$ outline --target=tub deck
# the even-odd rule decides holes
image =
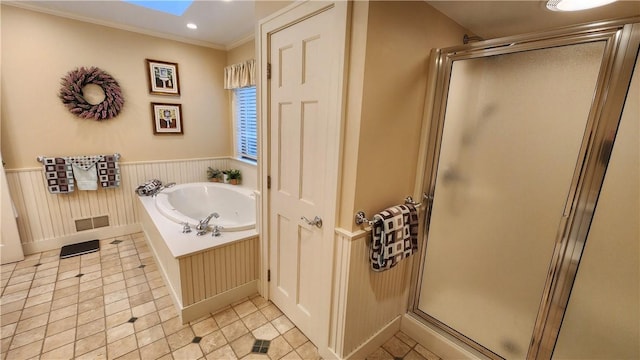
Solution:
[[[139,197],[139,200],[151,219],[152,222],[164,239],[167,247],[174,258],[179,258],[192,255],[237,241],[247,239],[259,235],[255,229],[227,232],[221,232],[221,236],[213,237],[210,232],[202,236],[197,236],[195,229],[190,233],[182,233],[182,226],[166,218],[155,206],[155,198],[151,197]],[[210,225],[215,224],[215,219],[212,219]]]

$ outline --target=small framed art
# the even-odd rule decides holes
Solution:
[[[180,95],[178,68],[178,64],[169,62],[146,59],[149,88],[150,94],[161,95]]]
[[[183,127],[181,105],[179,104],[151,103],[154,134],[183,134]]]

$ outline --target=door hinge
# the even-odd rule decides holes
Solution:
[[[271,79],[271,64],[269,63],[267,63],[267,79]]]
[[[267,272],[267,282],[270,282],[271,280],[271,275],[270,268]]]
[[[270,189],[271,187],[271,177],[269,176],[267,176],[267,189]]]

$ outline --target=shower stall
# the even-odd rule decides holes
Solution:
[[[415,263],[410,312],[433,328],[476,352],[480,357],[516,359],[585,358],[639,358],[639,231],[638,156],[639,89],[638,71],[631,83],[640,41],[640,18],[578,26],[541,33],[484,41],[465,46],[436,50],[434,56],[430,122],[423,132],[423,178],[420,185],[427,201],[422,232],[421,261]],[[611,283],[609,294],[599,293]]]

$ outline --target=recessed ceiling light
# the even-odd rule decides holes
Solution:
[[[199,27],[195,24],[193,23],[189,23],[186,25],[189,29],[193,29],[194,30],[198,28]]]
[[[576,11],[589,9],[606,5],[614,2],[618,0],[549,0],[546,6],[549,10],[558,11]]]

